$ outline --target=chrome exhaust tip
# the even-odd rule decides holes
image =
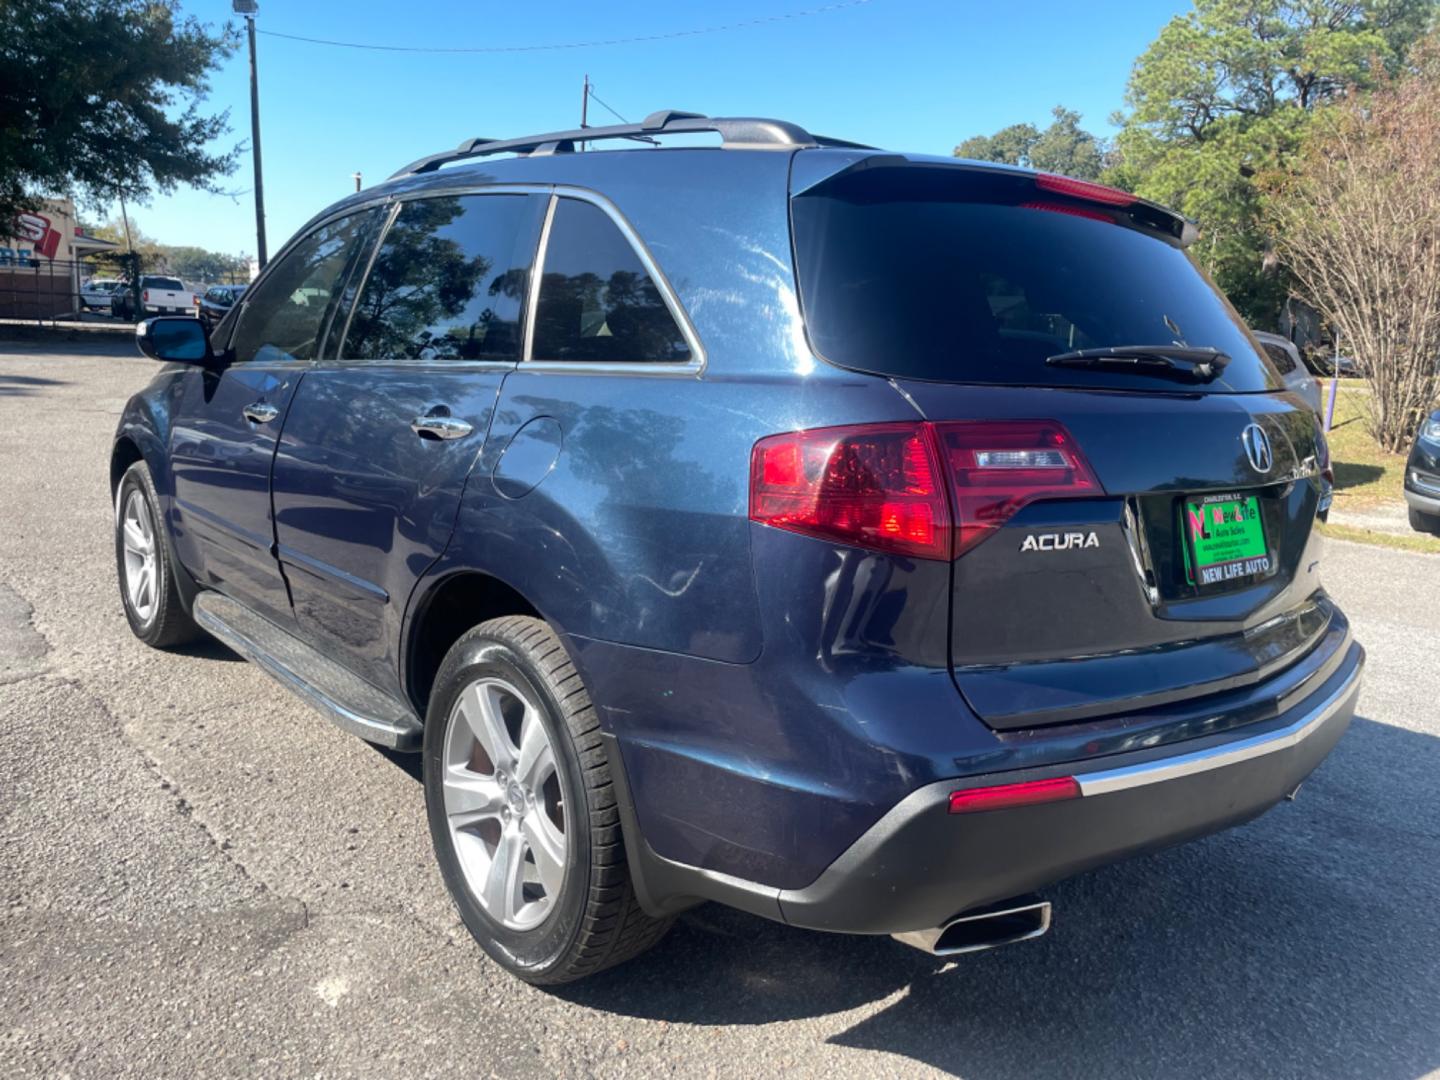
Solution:
[[[965,913],[936,928],[893,934],[893,939],[935,956],[951,956],[981,951],[1039,937],[1049,930],[1051,922],[1051,904],[1047,901],[1031,899],[1009,901],[989,908]]]

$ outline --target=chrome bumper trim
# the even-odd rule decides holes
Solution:
[[[1321,703],[1286,727],[1249,738],[1190,753],[1119,768],[1075,775],[1083,796],[1100,795],[1180,778],[1225,767],[1294,747],[1316,731],[1345,706],[1358,689],[1363,664],[1359,664],[1349,674],[1344,682]]]

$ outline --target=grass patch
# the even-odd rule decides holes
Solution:
[[[1363,411],[1370,389],[1358,380],[1342,380],[1335,408],[1334,425],[1328,436],[1335,479],[1335,489],[1331,521],[1318,527],[1327,536],[1401,550],[1440,554],[1440,537],[1409,531],[1406,526],[1403,482],[1407,455],[1386,453],[1374,442],[1364,427]],[[1372,530],[1345,518],[1352,514],[1361,518],[1378,510],[1392,511],[1398,514],[1397,531]],[[1331,385],[1326,381],[1322,385],[1327,406]]]
[[[1440,554],[1440,537],[1415,532],[1403,534],[1376,531],[1343,524],[1316,522],[1321,534],[1327,537],[1409,551],[1433,554]]]
[[[1404,507],[1403,484],[1406,456],[1387,453],[1374,442],[1364,426],[1363,409],[1370,390],[1357,380],[1342,380],[1335,408],[1334,425],[1328,436],[1335,477],[1335,508],[1340,511],[1364,511],[1379,506]],[[1323,386],[1327,409],[1330,385],[1327,381]]]

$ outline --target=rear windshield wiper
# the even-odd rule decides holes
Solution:
[[[1216,349],[1161,344],[1096,347],[1053,355],[1046,359],[1047,364],[1059,367],[1117,369],[1139,371],[1146,369],[1145,373],[1162,375],[1168,372],[1207,381],[1217,377],[1231,359],[1227,354]]]

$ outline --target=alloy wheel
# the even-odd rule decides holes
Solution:
[[[450,837],[469,890],[489,916],[511,930],[527,930],[541,924],[554,908],[564,881],[567,858],[566,810],[553,746],[537,706],[509,681],[493,676],[472,681],[457,698],[447,722],[444,750],[442,792]]]
[[[123,544],[126,592],[131,606],[141,623],[149,623],[156,609],[158,578],[156,536],[149,509],[141,490],[132,489],[125,501],[120,523]]]

